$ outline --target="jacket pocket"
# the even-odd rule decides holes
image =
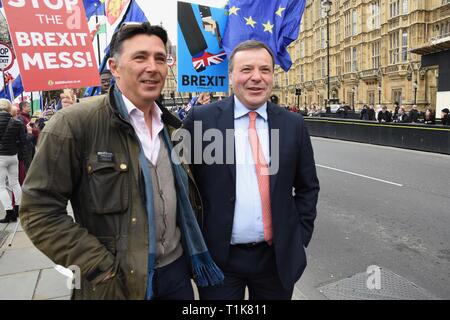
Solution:
[[[88,196],[90,209],[93,213],[100,214],[111,214],[124,213],[128,209],[129,193],[129,164],[124,155],[116,154],[113,162],[99,162],[96,155],[91,156],[87,164],[88,180],[88,188],[87,192]]]

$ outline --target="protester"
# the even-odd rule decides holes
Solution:
[[[427,124],[435,124],[435,116],[434,112],[430,109],[428,109],[430,108],[426,109],[424,116],[424,123]]]
[[[381,111],[379,111],[377,119],[379,123],[393,122],[392,121],[392,116],[391,112],[388,111],[386,106],[382,106],[382,107]]]
[[[251,300],[262,300],[291,299],[294,286],[306,267],[305,247],[309,244],[313,232],[319,188],[311,142],[303,118],[268,101],[273,86],[274,56],[266,45],[257,41],[247,41],[238,45],[229,56],[229,73],[234,95],[222,101],[191,110],[183,125],[189,131],[191,139],[184,139],[187,145],[191,145],[197,159],[194,164],[193,171],[205,208],[203,230],[206,241],[213,257],[225,274],[224,285],[199,289],[200,299],[224,299],[243,300],[246,286]],[[193,145],[210,129],[218,130],[224,138],[229,137],[229,130],[234,133],[230,147],[227,139],[222,160],[219,155],[216,163],[210,164],[208,159],[198,159],[197,155],[204,155],[209,147],[205,144]],[[269,151],[269,135],[271,130],[279,133],[278,139],[271,139],[272,152]],[[271,159],[270,169],[266,159]],[[231,148],[233,153],[226,153]]]
[[[441,124],[444,125],[450,125],[450,116],[449,112],[450,112],[448,108],[445,108],[441,110]]]
[[[368,110],[368,120],[371,121],[375,121],[376,119],[374,107],[375,106],[371,105],[370,106]]]
[[[11,101],[4,99],[0,99],[0,200],[6,212],[5,218],[0,220],[0,223],[7,223],[17,221],[19,207],[22,191],[18,179],[18,157],[17,155],[20,149],[24,158],[25,167],[28,168],[31,160],[26,148],[26,136],[23,124],[22,122],[13,118],[11,114],[12,108]],[[6,188],[6,178],[8,178],[8,184],[14,196],[15,206],[12,205],[12,200]]]
[[[112,75],[110,70],[103,70],[100,75],[101,83],[101,94],[106,94],[108,91],[111,85]]]
[[[405,109],[402,105],[399,109],[397,116],[395,117],[394,118],[393,122],[400,123],[408,123],[411,121],[406,113]]]
[[[419,118],[421,114],[419,110],[417,110],[417,105],[414,104],[409,112],[409,118],[410,122],[414,123],[418,123],[419,122]]]
[[[72,299],[127,299],[194,300],[191,278],[200,286],[214,285],[223,281],[223,275],[212,260],[204,243],[196,218],[202,216],[200,197],[188,172],[173,155],[170,133],[182,123],[166,109],[155,102],[160,95],[167,76],[166,50],[167,34],[163,28],[147,23],[123,25],[113,36],[110,46],[111,57],[108,62],[116,81],[107,95],[92,98],[58,112],[45,127],[40,138],[38,149],[25,183],[20,215],[24,230],[37,248],[58,264],[66,267],[75,265],[80,269],[81,287],[73,290]],[[66,210],[68,200],[72,203],[74,222]]]

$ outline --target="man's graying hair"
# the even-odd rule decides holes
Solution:
[[[148,21],[143,23],[135,24],[126,24],[122,25],[119,30],[115,32],[112,38],[110,46],[110,57],[115,59],[119,58],[122,50],[122,45],[124,41],[138,35],[142,34],[151,36],[152,35],[159,37],[162,41],[166,47],[168,39],[166,30],[161,27],[156,25],[151,25]]]
[[[271,49],[264,43],[259,41],[253,40],[248,40],[241,43],[233,49],[233,50],[230,55],[229,60],[229,72],[231,73],[234,65],[233,60],[236,53],[242,51],[258,49],[265,49],[270,55],[272,59],[272,65],[274,69],[275,63],[275,58],[273,53]]]

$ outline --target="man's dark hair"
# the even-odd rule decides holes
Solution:
[[[19,103],[19,107],[20,111],[23,111],[23,108],[28,104],[30,104],[26,101],[23,101]]]
[[[148,35],[153,35],[158,37],[163,41],[165,48],[167,43],[168,38],[166,30],[161,27],[157,25],[151,25],[148,21],[143,23],[135,24],[124,24],[120,27],[118,31],[114,33],[110,45],[110,57],[114,57],[121,54],[122,46],[124,41],[133,37],[137,35],[143,34]]]
[[[100,74],[100,75],[104,75],[104,74],[112,76],[112,74],[110,70],[107,69],[103,70]]]
[[[448,114],[450,113],[448,112],[450,112],[448,108],[444,108],[443,110],[442,108],[442,112]]]
[[[248,40],[241,43],[234,48],[229,57],[229,71],[230,73],[233,69],[233,59],[236,53],[242,51],[252,50],[257,49],[264,49],[270,54],[272,61],[272,66],[274,69],[275,63],[275,58],[273,53],[271,49],[264,43],[259,41],[253,40]]]
[[[273,95],[270,97],[270,101],[275,104],[278,104],[279,100],[278,96],[274,95]]]

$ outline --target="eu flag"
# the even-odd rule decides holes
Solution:
[[[85,9],[87,19],[89,20],[91,16],[96,15],[104,15],[105,13],[105,0],[83,0],[83,2]]]
[[[228,4],[228,11],[229,17],[225,32],[222,41],[222,45],[228,55],[240,43],[247,40],[257,40],[265,43],[271,48],[275,56],[276,62],[287,72],[292,64],[287,48],[289,44],[298,38],[301,19],[305,8],[306,0],[230,0]]]

